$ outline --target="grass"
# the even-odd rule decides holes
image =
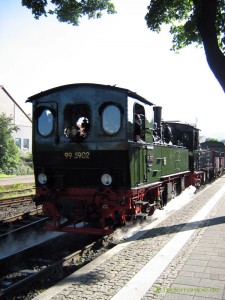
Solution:
[[[12,175],[0,174],[0,178],[6,178],[15,177],[17,175]]]
[[[6,198],[14,197],[19,196],[23,196],[30,195],[32,192],[34,195],[35,191],[35,186],[32,184],[26,184],[19,183],[8,186],[0,186],[0,193],[3,195],[0,195],[0,200],[4,200]],[[29,189],[33,191],[24,191],[23,193],[19,192],[24,189]],[[5,193],[7,194],[4,194]]]

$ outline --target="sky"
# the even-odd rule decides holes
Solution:
[[[20,0],[0,0],[0,83],[25,111],[27,113],[31,113],[32,108],[30,103],[25,103],[28,97],[45,90],[58,86],[74,83],[96,83],[114,85],[133,91],[157,105],[162,106],[162,116],[164,120],[177,120],[197,125],[201,130],[200,135],[208,138],[225,139],[224,117],[225,105],[224,92],[209,68],[205,58],[204,49],[190,46],[182,50],[177,54],[170,50],[172,45],[172,38],[167,27],[163,27],[161,33],[154,33],[149,30],[144,19],[150,0],[113,0],[118,14],[113,15],[104,14],[101,19],[91,20],[83,18],[78,27],[59,22],[55,17],[42,17],[38,20],[34,19],[30,10],[22,6]]]

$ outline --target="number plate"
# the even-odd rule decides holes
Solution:
[[[87,151],[82,151],[84,152],[75,151],[77,152],[65,152],[63,153],[63,157],[67,160],[74,160],[72,159],[79,160],[86,160],[91,158],[91,152]]]

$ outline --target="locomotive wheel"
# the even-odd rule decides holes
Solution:
[[[151,206],[148,212],[148,216],[150,216],[154,214],[156,207],[155,206]]]
[[[126,215],[125,218],[125,225],[128,225],[133,224],[134,220],[134,215]]]

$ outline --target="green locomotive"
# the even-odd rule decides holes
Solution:
[[[54,88],[30,97],[27,101],[33,103],[33,153],[36,188],[36,194],[34,198],[36,205],[42,205],[44,213],[54,219],[48,229],[69,232],[104,234],[111,232],[118,226],[152,214],[156,208],[162,209],[164,205],[176,195],[180,193],[190,184],[195,184],[199,179],[203,180],[203,171],[196,172],[194,164],[194,151],[198,149],[198,130],[193,126],[184,125],[185,131],[179,141],[178,133],[182,125],[177,123],[162,123],[161,118],[161,108],[135,93],[129,90],[112,86],[96,84],[72,84]]]

